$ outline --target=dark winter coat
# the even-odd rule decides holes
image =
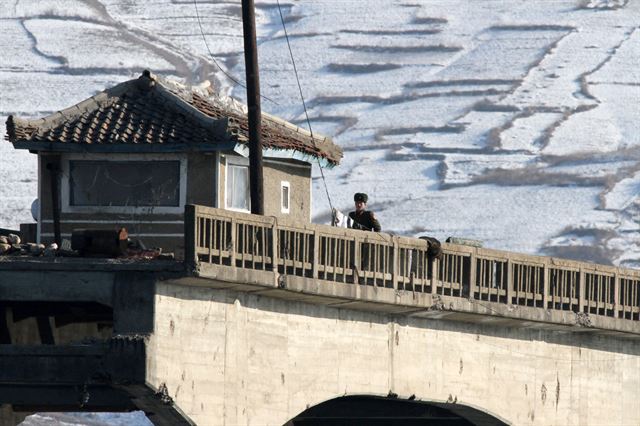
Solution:
[[[379,232],[381,231],[381,226],[379,222],[375,217],[374,213],[370,211],[364,211],[359,214],[355,211],[349,212],[349,216],[353,221],[352,228],[357,229]]]

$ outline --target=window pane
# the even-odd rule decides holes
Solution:
[[[70,161],[70,206],[179,206],[179,187],[180,161],[128,161],[124,162],[102,161]]]
[[[282,209],[287,210],[289,209],[289,187],[283,184],[282,189]]]
[[[227,205],[229,208],[249,210],[249,183],[248,166],[228,165],[227,182]]]

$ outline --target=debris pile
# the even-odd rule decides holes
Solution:
[[[0,235],[0,256],[6,255],[11,256],[56,257],[97,257],[122,258],[146,260],[156,259],[161,260],[173,260],[175,257],[173,253],[163,253],[161,248],[147,249],[142,242],[136,239],[132,240],[124,227],[116,231],[111,230],[85,229],[74,230],[70,240],[63,239],[60,247],[55,242],[48,245],[30,242],[23,242],[18,234]]]
[[[6,236],[0,235],[0,255],[17,255],[46,256],[50,257],[55,256],[58,249],[57,244],[53,243],[48,246],[31,242],[23,243],[17,234],[10,234]]]

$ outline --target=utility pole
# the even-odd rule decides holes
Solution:
[[[251,209],[252,214],[264,215],[263,178],[263,168],[261,134],[261,117],[259,77],[257,51],[254,0],[242,0],[242,9],[246,78],[249,134],[249,170]]]

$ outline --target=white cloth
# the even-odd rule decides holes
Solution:
[[[332,214],[332,226],[340,227],[345,228],[351,228],[353,224],[353,220],[349,216],[334,208]]]

